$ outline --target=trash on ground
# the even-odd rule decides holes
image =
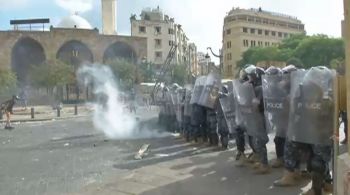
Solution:
[[[142,159],[147,155],[149,154],[147,153],[149,149],[150,145],[151,144],[145,144],[143,145],[142,145],[138,152],[135,156],[134,158],[137,160],[141,160]]]

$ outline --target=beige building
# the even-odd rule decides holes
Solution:
[[[277,46],[283,39],[288,38],[291,34],[305,33],[304,24],[295,17],[282,14],[265,11],[260,8],[258,9],[247,9],[233,8],[226,16],[224,19],[223,36],[223,74],[224,78],[230,78],[236,75],[237,69],[237,63],[241,58],[242,53],[251,47],[262,47]]]
[[[116,14],[117,6],[117,0],[103,0],[101,1],[102,7],[102,22],[103,20],[102,27],[102,33],[107,35],[111,35],[116,34],[116,29],[117,19],[116,21],[117,13]]]
[[[134,14],[131,18],[131,35],[135,37],[143,37],[147,39],[148,48],[147,61],[160,65],[164,64],[166,58],[173,44],[174,45],[178,45],[172,64],[184,64],[189,66],[191,70],[195,70],[191,67],[196,67],[195,63],[197,62],[196,57],[197,50],[194,43],[190,44],[189,39],[186,35],[181,25],[175,23],[174,18],[170,18],[168,15],[164,15],[162,11],[158,8],[154,9],[144,9],[141,14],[138,20]]]

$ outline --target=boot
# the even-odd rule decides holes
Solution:
[[[333,192],[333,184],[331,183],[326,183],[328,182],[324,183],[323,190],[324,194],[332,194]]]
[[[251,168],[254,169],[258,169],[261,165],[261,163],[259,162],[254,162],[256,163],[251,164]]]
[[[279,158],[275,159],[271,164],[271,167],[274,168],[280,168],[284,166],[284,161],[282,160],[284,159]]]
[[[307,191],[301,194],[304,195],[320,195],[324,194],[323,191],[323,178],[321,173],[313,172],[312,175],[312,185],[311,189],[310,189]]]
[[[297,183],[295,179],[296,175],[295,173],[287,170],[285,170],[284,173],[283,177],[280,179],[274,182],[274,185],[280,187],[284,187],[295,186]]]
[[[259,161],[259,157],[258,154],[257,154],[253,152],[253,153],[250,154],[248,158],[248,162],[251,163],[255,163]]]
[[[247,164],[247,160],[248,160],[244,153],[239,152],[236,157],[235,166],[238,167],[242,167],[246,165]]]
[[[254,173],[259,175],[268,174],[270,171],[270,167],[268,165],[262,164],[260,162],[260,164]]]

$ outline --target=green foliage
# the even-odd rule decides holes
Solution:
[[[346,72],[345,66],[345,62],[344,58],[340,58],[342,57],[334,59],[330,62],[330,67],[336,70],[337,70],[337,72],[341,75],[345,75],[345,70]]]
[[[299,58],[293,57],[291,58],[289,58],[286,62],[287,65],[291,65],[290,64],[294,65],[299,68],[302,68],[303,67],[303,63],[302,62]]]
[[[333,59],[344,59],[345,55],[344,43],[342,39],[330,38],[325,35],[321,35],[307,36],[303,34],[299,34],[297,35],[293,35],[289,38],[283,40],[281,44],[277,47],[253,47],[244,52],[242,56],[242,60],[238,63],[238,67],[240,68],[247,64],[255,64],[261,61],[282,61],[288,64],[293,64],[300,67],[307,68],[318,65],[329,66]]]
[[[123,58],[114,58],[114,59],[107,62],[107,64],[112,70],[112,71],[116,77],[119,87],[124,88],[122,89],[127,89],[131,87],[133,87],[132,86],[139,76],[136,70],[137,70],[137,68],[135,64],[128,60]]]
[[[6,95],[13,94],[16,90],[17,82],[17,78],[15,74],[10,69],[6,69],[0,68],[0,95]]]
[[[187,74],[186,67],[186,65],[176,65],[173,70],[172,81],[172,83],[176,83],[182,86],[184,85]]]
[[[156,72],[155,74],[155,64],[147,62],[146,63],[142,63],[140,66],[139,71],[139,75],[140,73],[143,82],[154,82]]]
[[[54,88],[55,87],[60,87],[65,85],[74,83],[75,79],[74,68],[71,66],[59,60],[51,60],[43,63],[39,65],[33,65],[29,72],[29,75],[31,79],[32,85],[39,87],[44,87],[50,89]]]
[[[332,60],[338,58],[345,58],[345,52],[344,43],[342,39],[329,38],[323,35],[321,36],[317,36],[313,36],[303,40],[294,51],[294,56],[300,59],[303,63],[305,68],[308,68],[314,66],[320,65],[329,66],[331,61]]]

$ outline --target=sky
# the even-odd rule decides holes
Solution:
[[[206,47],[212,47],[214,52],[218,52],[221,47],[223,22],[225,16],[233,7],[248,8],[257,8],[261,7],[264,10],[282,13],[295,16],[305,24],[307,34],[325,34],[334,37],[341,37],[341,21],[343,18],[343,0],[117,0],[117,33],[123,35],[130,35],[130,24],[129,17],[133,14],[139,15],[142,9],[147,7],[154,8],[158,6],[168,15],[175,18],[175,22],[182,25],[185,32],[191,41],[197,45],[199,51],[206,52]],[[0,0],[0,30],[7,30],[12,29],[8,22],[12,19],[43,18],[50,18],[51,24],[54,26],[59,23],[60,19],[73,13],[77,12],[91,23],[93,27],[101,28],[101,7],[100,0]]]

